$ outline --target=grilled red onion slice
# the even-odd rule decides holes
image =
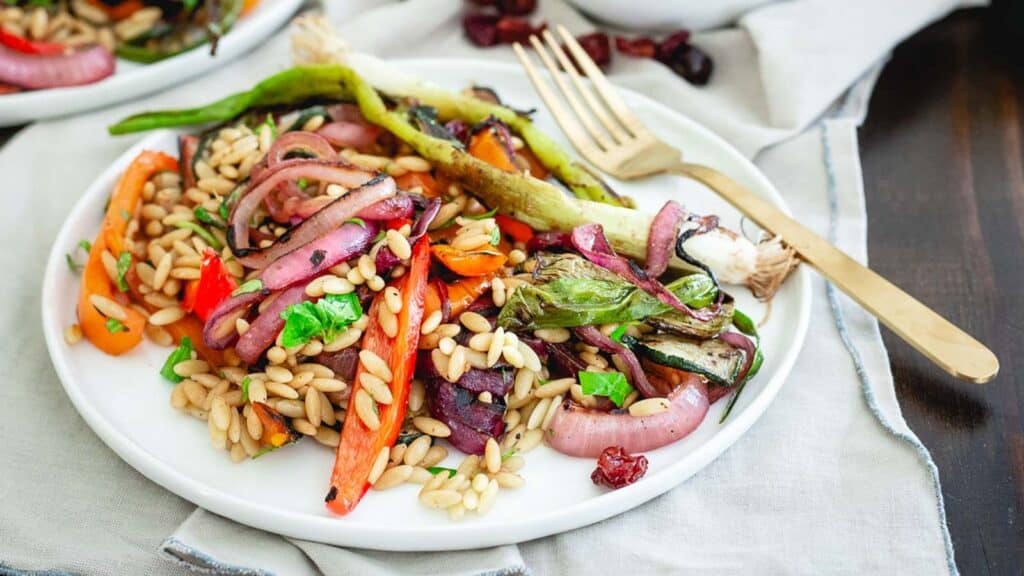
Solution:
[[[381,133],[381,129],[374,125],[357,123],[345,121],[336,121],[324,125],[316,133],[338,148],[352,148],[361,149],[374,144]]]
[[[735,382],[742,384],[751,368],[756,354],[756,346],[751,340],[742,334],[735,332],[723,332],[718,335],[718,339],[744,351],[744,363],[736,377]]]
[[[303,286],[298,285],[281,292],[251,324],[249,328],[239,339],[235,347],[235,351],[242,360],[248,364],[252,364],[258,361],[262,353],[273,344],[286,321],[280,317],[282,312],[289,306],[308,299]]]
[[[605,335],[593,326],[575,327],[575,332],[578,337],[587,343],[597,347],[603,351],[612,354],[617,354],[629,368],[630,372],[632,385],[646,398],[654,397],[659,395],[657,391],[649,382],[637,358],[629,348]]]
[[[337,264],[365,251],[370,245],[377,232],[377,225],[371,221],[364,224],[346,223],[339,228],[281,257],[265,268],[260,276],[264,288],[275,291],[321,274],[329,268]]]
[[[306,155],[311,155],[317,159],[324,160],[335,160],[337,155],[335,151],[325,139],[311,132],[296,131],[285,133],[276,139],[261,162],[257,163],[250,172],[251,180],[257,182],[262,179],[268,169],[273,168],[286,161],[286,157],[289,153],[300,152]],[[301,158],[293,160],[300,160],[309,158]]]
[[[440,198],[434,198],[429,200],[423,208],[422,212],[413,226],[408,240],[410,244],[414,244],[427,233],[429,227],[435,219],[440,210],[441,204]]]
[[[531,252],[550,250],[554,248],[569,250],[573,249],[571,234],[564,232],[542,232],[534,235],[527,243],[528,250]]]
[[[359,212],[358,217],[367,220],[392,220],[412,217],[414,213],[414,206],[412,198],[408,194],[400,193],[385,200],[378,202]]]
[[[115,59],[107,49],[97,46],[65,55],[33,55],[25,54],[0,46],[0,82],[11,84],[27,89],[46,89],[95,83],[113,74],[115,67]]]
[[[427,397],[431,414],[446,423],[454,421],[459,422],[495,438],[500,437],[504,428],[503,424],[504,404],[498,399],[491,403],[487,403],[477,400],[476,394],[466,389],[448,382],[440,378],[436,378],[427,382]]]
[[[679,300],[677,296],[667,289],[655,279],[650,277],[631,260],[617,255],[606,240],[601,224],[583,224],[575,227],[571,234],[572,245],[588,260],[619,275],[662,302],[694,318],[704,321],[710,320],[712,316],[711,312],[692,309]]]
[[[667,268],[675,247],[682,221],[686,214],[682,206],[674,201],[668,201],[652,220],[647,245],[647,260],[644,272],[651,278],[657,278],[663,274]]]
[[[607,446],[620,446],[630,453],[646,452],[669,444],[683,438],[699,426],[708,411],[709,405],[705,383],[698,375],[688,374],[689,378],[668,396],[670,406],[667,411],[654,415],[638,417],[625,413],[613,413],[590,410],[574,404],[568,400],[556,411],[549,428],[549,444],[558,451],[571,456],[597,458]]]
[[[203,339],[207,346],[216,350],[222,350],[228,348],[239,337],[235,327],[237,319],[248,315],[250,308],[264,298],[264,294],[258,291],[230,297],[219,304],[208,318],[204,326]]]
[[[313,165],[296,165],[290,166],[265,179],[258,188],[242,198],[232,214],[228,237],[229,243],[239,261],[250,268],[263,269],[278,258],[340,227],[344,222],[375,203],[394,196],[397,188],[393,179],[381,176],[337,199],[290,230],[266,249],[250,249],[248,238],[249,232],[248,221],[255,209],[251,203],[244,208],[240,205],[252,196],[264,195],[278,183],[291,178],[306,177],[320,181],[339,181],[353,176],[353,170],[343,167],[320,164],[313,161]]]
[[[347,383],[351,383],[354,379],[359,360],[358,355],[358,349],[355,347],[349,347],[336,352],[324,352],[316,357],[316,362],[325,366],[334,371],[336,377]]]

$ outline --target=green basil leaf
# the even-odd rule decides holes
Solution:
[[[160,371],[161,376],[170,381],[177,383],[185,379],[178,375],[174,371],[174,367],[180,362],[190,359],[193,351],[193,344],[191,338],[186,336],[182,338],[177,348],[169,355]]]
[[[633,324],[631,322],[627,322],[621,324],[611,333],[609,337],[613,340],[617,342],[622,342],[622,338],[625,334],[626,330]]]
[[[328,295],[313,303],[308,301],[291,305],[281,313],[281,318],[286,320],[282,335],[282,345],[286,348],[306,343],[316,337],[321,337],[325,344],[332,342],[336,336],[361,317],[363,313],[358,297],[355,293],[340,295]]]
[[[223,249],[223,244],[214,236],[208,231],[200,225],[190,221],[180,221],[173,224],[178,228],[184,229],[186,228],[191,230],[203,239],[211,247],[215,250],[219,251]]]
[[[496,227],[491,231],[490,240],[490,244],[493,246],[498,246],[501,240],[500,228]]]
[[[482,220],[486,219],[491,218],[497,214],[497,210],[496,208],[484,213],[473,216],[466,216],[465,219],[476,220]]]
[[[248,393],[251,380],[249,376],[245,376],[241,382],[242,400],[243,405],[249,402],[249,397]]]
[[[579,372],[578,376],[584,395],[598,395],[608,397],[617,407],[621,407],[625,399],[634,389],[627,381],[625,375],[619,372],[598,373],[594,372]]]
[[[76,263],[69,252],[64,256],[66,256],[66,262],[69,268],[72,273],[78,273],[82,266]]]
[[[362,218],[354,217],[345,221],[345,223],[351,223],[356,224],[365,229],[366,225],[365,221]]]
[[[79,240],[78,246],[82,249],[88,254],[91,250],[92,245],[91,244],[88,240]]]
[[[224,229],[225,225],[219,220],[215,218],[204,208],[198,205],[194,210],[194,214],[197,220],[207,225],[213,226],[217,228]]]
[[[128,292],[129,287],[125,277],[131,265],[132,257],[130,253],[126,251],[122,251],[118,257],[116,266],[117,274],[117,287],[122,292]]]

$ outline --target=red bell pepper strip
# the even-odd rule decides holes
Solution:
[[[193,313],[204,321],[222,301],[227,299],[238,286],[237,282],[227,270],[215,251],[209,247],[204,251],[201,269],[201,275],[199,281],[190,281],[187,285],[182,305],[185,310]]]
[[[445,286],[450,309],[449,313],[453,319],[464,311],[474,302],[490,289],[494,274],[461,278]],[[437,310],[442,310],[441,294],[436,286],[432,282],[427,289],[424,310],[424,318]]]
[[[393,446],[405,417],[410,384],[414,372],[430,263],[429,241],[424,236],[415,245],[407,274],[400,279],[402,304],[398,320],[399,331],[395,338],[389,338],[377,321],[377,311],[383,304],[383,291],[375,297],[368,313],[369,323],[362,342],[362,349],[371,351],[389,363],[393,378],[390,384],[393,402],[387,405],[379,405],[380,428],[371,431],[356,415],[354,400],[361,386],[359,375],[365,370],[361,362],[352,383],[352,392],[348,410],[349,417],[345,419],[326,502],[328,509],[337,514],[346,514],[355,508],[369,487],[368,478],[372,466],[381,450]]]
[[[515,241],[520,242],[527,243],[534,235],[533,229],[528,225],[510,216],[499,214],[494,216],[495,220],[503,234],[512,237]]]
[[[34,41],[24,37],[10,33],[0,29],[0,43],[11,49],[21,53],[37,55],[60,55],[64,54],[67,47],[63,44],[51,42],[46,42]]]

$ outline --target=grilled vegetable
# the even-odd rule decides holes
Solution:
[[[682,338],[674,335],[656,334],[637,339],[625,335],[622,341],[639,354],[655,363],[699,374],[720,385],[729,387],[736,386],[744,362],[744,353],[726,342],[716,339],[700,340]]]

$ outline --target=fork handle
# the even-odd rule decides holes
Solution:
[[[981,343],[881,276],[863,265],[743,186],[712,168],[697,164],[682,163],[669,171],[698,181],[709,187],[764,229],[780,237],[808,263],[890,329],[937,365],[958,378],[981,384],[988,382],[998,374],[999,362],[995,355]]]

